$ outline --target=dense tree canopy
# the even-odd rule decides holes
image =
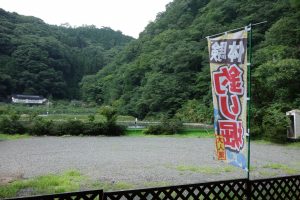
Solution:
[[[84,26],[76,28],[64,26],[53,26],[45,24],[42,20],[34,17],[21,16],[15,13],[9,13],[0,8],[0,98],[3,99],[14,93],[34,94],[48,96],[58,99],[67,98],[79,98],[79,86],[78,84],[84,75],[94,74],[100,69],[112,61],[116,55],[123,47],[127,43],[133,39],[106,27],[99,29],[93,26]]]
[[[106,104],[117,104],[121,113],[142,117],[156,114],[161,112],[175,114],[178,109],[186,107],[190,100],[195,99],[200,103],[209,107],[211,103],[210,80],[207,46],[205,36],[250,24],[267,20],[268,23],[254,28],[253,42],[254,40],[254,81],[257,105],[265,104],[276,101],[280,98],[284,101],[293,102],[299,93],[298,81],[299,71],[299,11],[297,1],[288,1],[284,0],[276,1],[266,0],[262,1],[236,0],[228,0],[224,1],[216,0],[205,1],[189,0],[175,0],[167,6],[166,11],[158,14],[156,20],[150,23],[140,35],[139,39],[130,43],[116,58],[113,62],[103,68],[95,75],[85,77],[82,82],[83,98]],[[288,80],[290,84],[284,84]]]

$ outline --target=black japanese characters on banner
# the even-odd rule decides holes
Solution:
[[[219,160],[225,160],[229,163],[247,170],[246,157],[247,153],[246,148],[246,130],[247,81],[247,31],[244,30],[236,33],[225,34],[219,37],[210,39],[208,37],[210,67],[211,71],[213,101],[214,105],[214,126],[216,138],[216,158]]]

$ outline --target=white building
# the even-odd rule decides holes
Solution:
[[[12,103],[30,104],[43,104],[47,102],[47,99],[41,96],[33,95],[13,95],[12,98]]]
[[[292,110],[287,112],[286,111],[286,115],[290,117],[291,124],[287,131],[287,137],[291,139],[296,139],[300,138],[300,110]]]

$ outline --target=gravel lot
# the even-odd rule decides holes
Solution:
[[[66,170],[75,169],[95,180],[107,181],[111,182],[122,181],[137,184],[142,184],[146,182],[163,182],[169,184],[181,184],[226,179],[242,178],[246,177],[246,173],[238,168],[233,168],[233,171],[214,174],[206,173],[194,172],[190,170],[184,171],[178,170],[178,166],[192,166],[221,168],[229,165],[213,160],[214,139],[208,138],[179,138],[157,137],[33,137],[25,139],[5,141],[0,141],[0,180],[4,180],[10,177],[21,177],[28,178],[51,173],[60,173]],[[271,145],[252,143],[251,147],[252,149],[251,162],[254,168],[250,178],[256,178],[272,176],[278,176],[287,174],[286,170],[278,169],[268,169],[264,166],[274,163],[286,165],[293,169],[295,174],[300,174],[300,148],[294,148],[275,145]]]

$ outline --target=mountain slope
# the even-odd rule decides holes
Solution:
[[[139,39],[131,42],[116,58],[113,62],[102,69],[95,75],[85,76],[82,81],[81,86],[84,100],[94,101],[100,104],[111,104],[117,107],[121,113],[136,116],[141,118],[161,114],[177,115],[188,121],[210,121],[211,113],[203,117],[198,117],[211,106],[210,76],[209,71],[207,43],[205,36],[267,20],[268,23],[254,28],[253,33],[254,57],[254,71],[258,73],[253,81],[254,97],[258,108],[262,108],[266,105],[278,101],[266,96],[260,85],[264,85],[259,69],[265,64],[274,61],[274,53],[276,62],[285,59],[293,59],[288,62],[294,64],[297,77],[299,73],[298,65],[299,57],[299,1],[243,0],[175,0],[167,6],[166,12],[158,14],[156,20],[150,23],[140,35]],[[299,105],[299,95],[289,95],[287,102],[289,108]],[[299,81],[292,77],[290,81],[298,82],[293,86],[294,93],[299,94]],[[292,91],[288,86],[283,86],[283,91]],[[285,98],[285,94],[281,92],[281,99]],[[271,91],[277,88],[271,87]]]
[[[113,60],[115,56],[123,47],[127,43],[133,39],[109,28],[105,28],[99,29],[93,26],[85,26],[76,28],[59,26],[48,25],[38,18],[19,15],[16,13],[9,13],[0,8],[0,98],[4,99],[13,93],[36,94],[36,95],[53,96],[53,98],[79,98],[79,89],[78,84],[83,75],[93,74]]]

